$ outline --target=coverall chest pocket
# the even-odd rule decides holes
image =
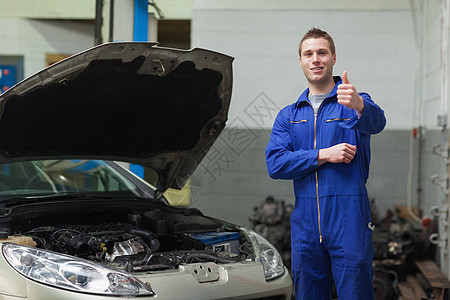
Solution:
[[[351,120],[351,117],[344,114],[342,115],[332,115],[323,120],[321,125],[320,134],[320,144],[327,147],[335,145],[341,143],[349,143],[353,145],[356,145],[355,135],[353,130],[348,130],[345,126],[347,121]]]
[[[290,134],[292,143],[293,151],[301,149],[305,150],[312,149],[313,145],[314,135],[314,123],[309,120],[305,118],[300,118],[289,121]]]

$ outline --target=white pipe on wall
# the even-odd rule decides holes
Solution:
[[[447,117],[448,109],[447,111],[448,103],[448,86],[449,70],[448,65],[449,31],[450,0],[446,0],[442,1],[443,7],[442,12],[443,10],[442,25],[442,36],[441,43],[442,41],[441,49],[442,53],[441,54],[442,79],[441,90],[441,114],[445,117]]]

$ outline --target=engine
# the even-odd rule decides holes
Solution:
[[[30,229],[21,233],[21,238],[27,238],[31,240],[32,246],[82,258],[130,272],[165,270],[177,268],[181,264],[212,261],[218,263],[231,263],[245,259],[250,255],[248,242],[233,228],[219,228],[217,224],[194,211],[188,211],[182,214],[178,211],[155,210],[145,212],[141,214],[129,214],[126,222],[116,222],[85,225],[64,224],[39,226]]]
[[[134,256],[158,251],[159,247],[159,242],[155,234],[147,230],[140,228],[135,228],[128,224],[105,224],[101,225],[88,225],[48,227],[50,226],[35,228],[25,234],[31,235],[39,247],[92,260],[113,262],[117,257],[128,256]]]

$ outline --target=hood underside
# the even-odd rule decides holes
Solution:
[[[111,43],[92,48],[47,68],[23,81],[0,96],[0,162],[24,160],[70,158],[86,158],[128,161],[152,168],[160,174],[158,189],[162,191],[169,187],[181,188],[193,172],[224,127],[230,102],[232,82],[231,57],[202,49],[195,49],[188,51],[160,48],[151,43]]]

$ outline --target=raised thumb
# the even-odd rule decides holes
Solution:
[[[350,83],[347,76],[347,71],[343,71],[342,77],[342,81],[344,84],[348,84]]]

